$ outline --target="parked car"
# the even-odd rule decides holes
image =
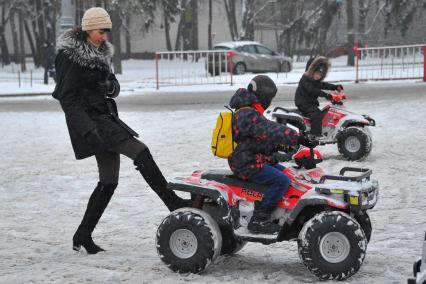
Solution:
[[[233,74],[243,74],[248,71],[255,72],[290,72],[292,69],[292,59],[289,57],[281,55],[259,43],[254,41],[235,41],[233,42],[224,42],[214,45],[213,50],[225,50],[229,51],[227,61],[224,55],[220,56],[217,54],[208,56],[208,59],[206,63],[206,67],[209,73],[216,76],[222,72],[229,72],[231,67],[230,64],[231,59],[233,63]]]

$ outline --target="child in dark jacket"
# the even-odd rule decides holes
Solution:
[[[281,144],[296,148],[300,145],[309,143],[304,136],[300,136],[297,132],[281,124],[266,119],[263,115],[264,110],[268,108],[277,91],[275,83],[268,77],[264,75],[258,75],[252,79],[247,89],[239,88],[230,101],[230,107],[238,111],[233,118],[233,136],[237,146],[228,160],[231,169],[235,175],[244,180],[248,180],[260,184],[268,185],[268,189],[265,193],[261,202],[255,202],[255,210],[247,228],[252,232],[272,234],[278,232],[281,227],[271,221],[271,213],[286,192],[290,183],[289,179],[283,172],[284,167],[277,163],[284,160],[284,155],[277,152]]]
[[[323,81],[326,76],[330,66],[329,60],[325,57],[320,57],[309,59],[305,72],[299,82],[299,84],[295,94],[295,103],[300,112],[305,116],[311,119],[311,134],[317,137],[322,135],[322,130],[321,123],[323,116],[321,110],[317,107],[319,106],[318,97],[322,97],[330,99],[331,95],[321,90],[336,90],[340,91],[344,89],[342,85],[336,85],[324,82]]]

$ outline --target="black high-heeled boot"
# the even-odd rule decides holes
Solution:
[[[73,249],[77,251],[81,250],[81,245],[85,248],[88,254],[95,254],[102,251],[106,251],[104,249],[94,243],[91,235],[109,202],[113,194],[117,184],[103,184],[100,181],[89,199],[88,205],[82,221],[78,228],[73,237]]]
[[[175,192],[167,188],[167,182],[162,173],[155,162],[148,148],[144,149],[146,150],[141,151],[137,157],[134,161],[136,168],[141,174],[153,191],[157,194],[167,207],[171,211],[184,207],[192,207],[192,201],[183,199],[176,195]]]

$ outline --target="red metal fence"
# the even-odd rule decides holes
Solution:
[[[156,68],[156,86],[158,90],[162,86],[193,85],[212,84],[233,84],[233,71],[232,52],[223,50],[207,51],[176,51],[170,52],[166,51],[160,52],[156,52],[155,60]]]
[[[355,55],[356,77],[356,82],[370,80],[386,80],[409,79],[422,79],[426,82],[426,45],[420,45],[393,46],[383,47],[355,48]]]

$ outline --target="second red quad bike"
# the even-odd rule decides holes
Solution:
[[[297,240],[299,255],[305,266],[320,279],[334,279],[343,280],[355,274],[361,267],[372,232],[372,227],[367,211],[375,206],[378,198],[378,182],[370,178],[372,171],[365,168],[343,167],[338,175],[327,175],[316,164],[322,161],[320,151],[302,147],[293,157],[296,164],[289,165],[284,171],[291,180],[291,184],[272,214],[272,220],[281,226],[280,233],[273,235],[253,234],[248,231],[247,226],[253,213],[255,201],[261,200],[268,187],[244,181],[237,178],[229,171],[195,171],[191,176],[184,178],[177,178],[168,185],[171,190],[187,192],[191,193],[193,203],[191,208],[182,208],[170,213],[159,226],[156,237],[156,245],[160,258],[172,271],[186,273],[199,273],[208,267],[219,255],[236,253],[248,242],[258,242],[266,245],[283,241]]]
[[[322,137],[319,139],[320,145],[337,143],[339,152],[347,159],[352,161],[362,159],[368,156],[372,148],[372,138],[369,126],[375,126],[375,120],[367,115],[361,115],[350,111],[342,104],[346,97],[343,93],[332,93],[330,98],[331,104],[326,105],[322,110],[323,115],[322,124]],[[310,119],[302,116],[298,109],[290,108],[276,107],[274,110],[266,112],[271,119],[280,123],[293,126],[297,128],[302,132],[306,132],[310,130],[311,124]]]

